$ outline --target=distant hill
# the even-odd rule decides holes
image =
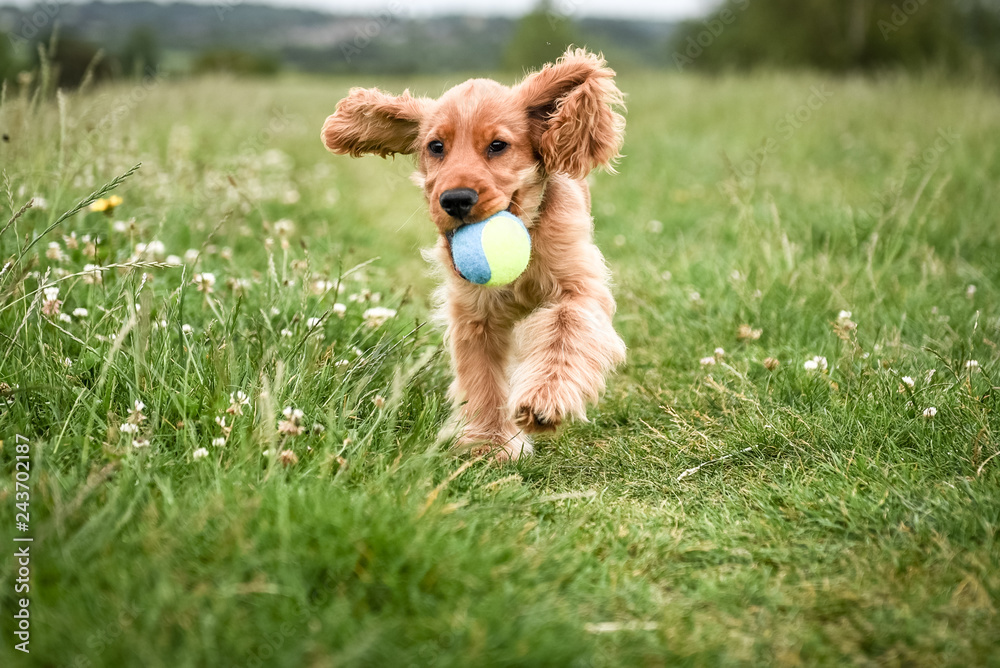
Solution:
[[[56,15],[38,27],[38,8],[0,7],[0,32],[6,32],[22,43],[22,56],[31,54],[30,43],[46,36],[57,21],[62,35],[103,48],[111,57],[140,50],[150,58],[159,53],[160,64],[168,69],[184,69],[206,52],[229,51],[268,56],[287,68],[312,72],[336,72],[357,71],[402,73],[497,69],[505,60],[505,50],[518,28],[518,19],[495,17],[449,16],[414,19],[407,15],[404,1],[386,3],[398,12],[387,10],[379,15],[335,15],[323,11],[243,4],[238,0],[217,0],[215,4],[133,2],[60,4]],[[605,52],[616,66],[669,64],[667,44],[676,27],[669,22],[584,19],[573,21],[557,15],[549,17],[555,23],[569,24],[576,41]]]

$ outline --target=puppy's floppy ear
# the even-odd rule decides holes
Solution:
[[[614,108],[624,108],[624,96],[614,84],[615,71],[607,68],[602,56],[589,53],[583,49],[571,49],[553,65],[547,65],[540,71],[530,75],[517,86],[531,123],[532,134],[543,163],[549,172],[563,172],[575,178],[583,178],[596,167],[603,166],[612,169],[612,162],[618,157],[624,137],[624,119]]]
[[[325,145],[331,152],[358,157],[366,153],[379,154],[382,158],[393,153],[414,153],[420,121],[430,100],[426,98],[413,98],[407,90],[398,96],[388,95],[376,89],[352,88],[347,96],[337,104],[336,111],[326,119],[321,135]]]

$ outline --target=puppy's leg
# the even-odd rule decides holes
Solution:
[[[625,360],[625,344],[612,327],[611,316],[614,311],[614,301],[606,285],[592,283],[587,290],[565,292],[559,301],[535,311],[518,327],[519,361],[512,375],[508,409],[516,424],[528,433],[555,429],[567,417],[572,416],[585,420],[587,403],[596,403],[604,389],[607,374]]]
[[[458,430],[456,446],[471,446],[479,453],[485,449],[495,450],[494,457],[499,460],[516,459],[522,454],[532,454],[531,442],[513,423],[506,408],[509,385],[506,375],[511,343],[511,322],[500,314],[482,311],[476,303],[468,303],[453,295],[448,302],[448,336],[455,376],[449,393],[456,406],[454,421]]]

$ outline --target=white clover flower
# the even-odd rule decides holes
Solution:
[[[340,318],[344,318],[346,313],[347,309],[346,305],[342,303],[335,303],[332,309],[334,314]]]
[[[296,436],[303,433],[303,429],[300,424],[304,414],[301,410],[292,408],[291,406],[286,406],[282,413],[285,419],[279,421],[278,426],[279,433],[291,436]]]
[[[62,322],[67,323],[71,323],[72,319],[70,315],[65,313],[61,313],[58,315],[58,319]]]
[[[742,324],[738,326],[737,335],[737,339],[742,341],[747,340],[758,340],[762,336],[763,330],[759,328],[755,329],[751,326],[747,324]]]
[[[717,347],[714,351],[714,355],[718,358],[724,357],[725,355],[725,350],[721,347]]]
[[[380,409],[384,407],[385,403],[385,398],[380,395],[376,395],[372,400],[376,408]]]
[[[138,425],[147,419],[146,417],[142,412],[146,405],[141,400],[135,400],[133,407],[126,421],[134,425]]]
[[[220,447],[226,445],[226,439],[223,437],[217,437],[213,438],[211,444],[215,447]]]
[[[48,209],[48,203],[47,199],[41,196],[37,195],[32,198],[32,208],[44,211]]]
[[[200,254],[198,250],[192,248],[185,251],[184,258],[185,263],[190,264],[196,262]]]
[[[243,407],[249,405],[250,401],[249,397],[242,391],[238,391],[230,394],[230,405],[226,411],[228,414],[235,415],[243,415]]]
[[[185,334],[190,334],[193,332],[193,328],[191,325],[187,324],[183,324],[182,327],[182,332]]]
[[[49,286],[42,289],[44,297],[42,307],[42,313],[47,316],[61,316],[60,310],[63,302],[58,299],[59,290],[59,286]],[[60,317],[60,319],[65,320]]]
[[[192,281],[197,287],[198,291],[209,293],[213,292],[214,286],[216,283],[215,273],[207,272],[195,274]]]
[[[905,376],[901,378],[902,383],[912,390],[915,386],[915,382],[913,378],[909,376]]]
[[[194,460],[198,460],[208,456],[210,452],[206,448],[202,447],[195,450],[192,455]]]
[[[923,411],[923,416],[929,419],[935,417],[937,413],[936,407],[931,406],[933,407],[929,407]]]
[[[311,287],[313,294],[322,295],[331,290],[335,287],[335,283],[329,280],[323,279],[317,279],[312,282]]]
[[[164,243],[158,240],[153,240],[144,245],[143,253],[154,258],[161,258],[165,255],[166,249]],[[138,251],[138,245],[137,247],[137,253]]]
[[[275,233],[282,237],[287,237],[295,231],[295,223],[289,219],[280,219],[274,223],[274,229]]]
[[[965,368],[967,369],[974,370],[979,367],[979,362],[976,360],[968,360],[965,364]]]
[[[373,307],[368,309],[364,312],[363,317],[367,326],[374,328],[378,327],[385,323],[385,321],[398,315],[396,310],[384,307]]]
[[[280,331],[280,335],[283,337],[289,338],[295,335],[294,334],[290,329],[289,329],[285,328]]]
[[[826,358],[822,356],[814,356],[813,358],[804,362],[803,367],[809,371],[826,371],[828,367],[828,363]]]
[[[120,432],[128,434],[132,434],[137,433],[139,429],[138,425],[131,423],[127,422],[120,425],[119,430]]]
[[[966,297],[969,299],[973,299],[977,291],[976,285],[971,284],[966,287]]]
[[[80,307],[73,310],[72,315],[78,318],[84,318],[88,317],[89,313],[88,309]]]
[[[321,321],[321,318],[316,317],[308,318],[306,322],[307,328],[312,329],[319,325]]]
[[[716,357],[702,357],[699,362],[703,366],[711,366],[716,364]]]
[[[691,291],[688,296],[690,301],[697,303],[702,301],[702,297],[698,291]]]
[[[66,257],[59,242],[49,242],[46,252],[46,258],[60,262],[67,258]]]
[[[93,264],[85,264],[83,268],[83,272],[82,276],[84,283],[91,284],[101,284],[103,279],[102,274],[103,270],[100,266]]]
[[[838,313],[837,318],[839,320],[849,320],[852,316],[852,312],[848,310],[842,310]]]
[[[137,448],[141,448],[148,447],[150,443],[149,440],[141,438],[135,438],[132,443],[133,447]]]
[[[166,256],[165,264],[172,266],[182,266],[183,262],[182,258],[177,255],[172,254]]]

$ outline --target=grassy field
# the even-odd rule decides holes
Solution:
[[[1000,98],[991,90],[930,79],[830,79],[808,75],[703,78],[636,74],[619,79],[629,98],[628,137],[619,174],[594,177],[596,235],[617,276],[618,324],[631,352],[591,420],[538,443],[535,456],[504,467],[457,457],[434,441],[446,414],[447,360],[427,308],[432,279],[418,252],[435,241],[407,160],[350,159],[325,153],[319,126],[349,85],[372,84],[433,94],[460,80],[183,80],[99,89],[42,103],[13,88],[0,108],[0,264],[0,363],[2,664],[50,666],[887,665],[1000,665],[1000,379]],[[18,569],[13,536],[30,536],[30,656],[14,651]],[[16,446],[27,441],[29,530],[17,528]],[[118,207],[60,217],[138,163],[142,166],[114,188]]]

